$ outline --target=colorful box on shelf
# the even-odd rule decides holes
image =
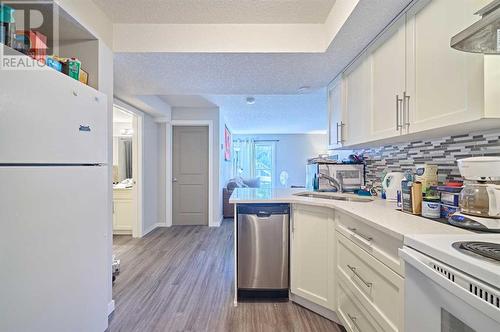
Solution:
[[[79,81],[87,85],[88,85],[88,73],[82,69],[80,67],[79,77]]]
[[[81,63],[78,59],[74,58],[70,58],[63,62],[63,72],[67,75],[75,79],[75,80],[79,80]]]
[[[62,71],[62,63],[59,61],[53,56],[47,56],[46,61],[46,65],[51,68],[52,68],[60,72]]]
[[[13,47],[15,43],[15,32],[16,30],[14,14],[15,10],[7,5],[0,3],[0,43],[1,43],[10,47]]]
[[[7,5],[3,4],[0,3],[0,22],[3,23],[13,23],[15,22],[14,15],[15,9]]]

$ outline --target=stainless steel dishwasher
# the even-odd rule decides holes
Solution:
[[[290,208],[288,204],[248,204],[238,206],[237,211],[237,268],[238,298],[248,297],[257,298],[276,298],[287,299],[289,288],[289,216]]]

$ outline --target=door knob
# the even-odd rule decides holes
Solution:
[[[173,182],[177,182],[177,178],[173,178],[172,182],[173,180]]]

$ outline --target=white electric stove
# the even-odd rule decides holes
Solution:
[[[405,247],[399,251],[405,263],[405,332],[419,332],[423,331],[432,332],[481,332],[500,331],[500,234],[470,234],[460,235],[417,235],[405,237]]]

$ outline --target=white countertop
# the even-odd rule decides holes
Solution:
[[[296,196],[293,194],[305,192],[305,189],[291,189],[285,188],[273,189],[251,188],[236,188],[233,193],[230,199],[230,203],[238,204],[253,203],[291,203],[332,208],[354,217],[369,224],[374,227],[396,238],[403,240],[407,236],[411,234],[473,234],[472,232],[452,226],[444,224],[417,216],[412,215],[396,210],[396,204],[375,198],[373,202],[354,202]]]

